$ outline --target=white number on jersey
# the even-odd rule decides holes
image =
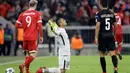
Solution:
[[[26,19],[27,25],[28,23],[27,27],[29,27],[31,23],[32,19],[31,21],[31,16],[27,16]]]
[[[121,20],[120,16],[116,16],[116,19],[117,25],[121,25]]]
[[[105,21],[106,26],[105,27],[106,30],[110,30],[110,18],[106,18]]]

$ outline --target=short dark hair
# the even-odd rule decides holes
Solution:
[[[104,7],[107,7],[108,3],[107,4],[107,0],[100,0],[100,4]]]
[[[29,5],[31,7],[32,7],[36,6],[38,2],[36,1],[38,0],[30,0]]]
[[[60,26],[60,22],[62,21],[59,20],[63,18],[57,17],[56,20],[57,25]]]
[[[109,8],[107,9],[112,9],[114,6],[116,2],[116,0],[100,0],[101,5],[104,7]]]

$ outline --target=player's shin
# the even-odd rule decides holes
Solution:
[[[121,52],[122,48],[122,44],[119,44],[118,47],[118,52]]]
[[[27,67],[29,69],[30,64],[34,59],[36,56],[36,52],[31,52],[29,57],[28,58],[25,62],[26,69]]]
[[[117,55],[113,55],[112,57],[111,55],[113,66],[114,66],[114,70],[118,70],[118,60],[116,56]]]
[[[122,51],[122,44],[121,42],[118,46],[117,54],[120,60],[122,60],[121,49]]]
[[[106,64],[105,57],[100,57],[100,62],[102,69],[103,73],[106,73]]]

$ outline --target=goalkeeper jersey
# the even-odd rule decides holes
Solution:
[[[58,28],[55,29],[55,33],[57,34],[57,39],[59,51],[59,55],[70,55],[70,42],[67,34],[65,29],[63,28],[58,27]]]

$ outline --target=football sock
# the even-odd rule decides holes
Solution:
[[[29,69],[30,64],[29,63],[26,67],[26,70],[30,70]],[[25,58],[25,62],[28,60],[29,56],[26,56]]]
[[[30,63],[34,60],[34,57],[33,56],[29,56],[27,60],[25,62],[25,66],[28,67],[29,67]]]
[[[60,68],[48,68],[43,72],[55,73],[61,73]]]
[[[117,68],[118,62],[118,60],[116,56],[114,55],[110,58],[112,58],[112,62],[114,66],[114,70],[115,70],[119,69]]]
[[[118,50],[120,53],[122,49],[122,45],[118,45]]]
[[[26,66],[26,70],[29,70],[30,64],[29,64],[27,65]]]
[[[30,57],[28,56],[25,57],[25,62],[24,62],[25,64],[26,60]]]
[[[100,57],[100,62],[102,69],[103,73],[106,73],[106,62],[104,57]]]

